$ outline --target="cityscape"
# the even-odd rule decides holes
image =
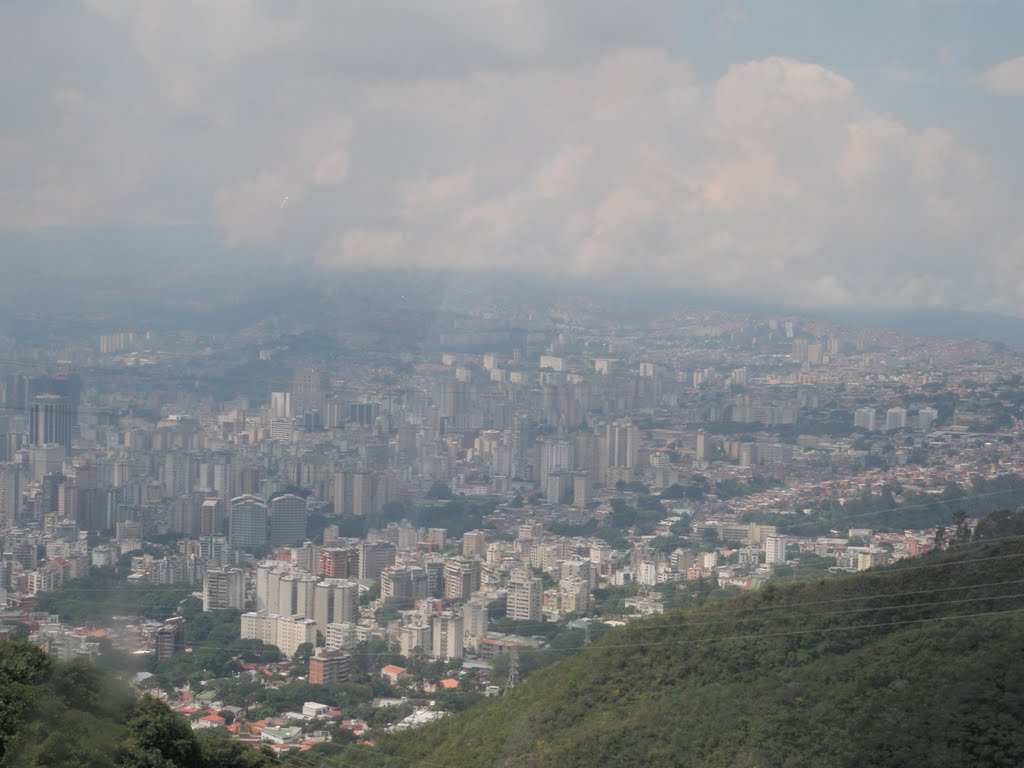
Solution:
[[[1019,768],[1024,765],[1024,338],[1024,3],[1004,0],[777,0],[418,0],[414,2],[2,0],[0,25],[0,768]]]
[[[371,743],[375,733],[418,725],[510,689],[531,671],[634,619],[775,583],[874,569],[949,545],[987,511],[1024,504],[1024,455],[1021,444],[1024,355],[996,342],[930,340],[890,331],[851,328],[801,315],[757,315],[707,310],[640,313],[625,326],[614,302],[582,297],[497,317],[488,302],[457,309],[419,345],[392,354],[381,334],[286,332],[259,325],[217,335],[125,330],[53,342],[45,349],[6,341],[1,479],[3,633],[23,636],[65,663],[81,657],[130,670],[135,686],[168,702],[198,729],[221,728],[232,738],[287,754],[338,737]],[[244,368],[246,396],[225,385]]]

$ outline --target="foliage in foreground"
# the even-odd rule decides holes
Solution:
[[[154,697],[137,700],[127,684],[106,675],[100,668],[85,661],[55,662],[33,644],[21,640],[0,641],[0,768],[269,768],[273,763],[268,757],[244,745],[215,736],[195,736],[188,722]]]

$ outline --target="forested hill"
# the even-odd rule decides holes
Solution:
[[[606,635],[577,655],[536,673],[506,696],[424,728],[387,738],[363,765],[571,767],[610,766],[795,766],[1024,766],[1024,537],[1012,537],[934,554],[883,570],[764,590],[635,623]],[[339,763],[361,764],[353,751]]]

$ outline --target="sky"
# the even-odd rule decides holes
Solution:
[[[54,251],[68,261],[144,270],[162,252],[174,269],[226,272],[275,266],[332,270],[348,267],[495,269],[524,271],[550,287],[582,278],[812,308],[950,307],[1024,315],[1024,3],[1017,0],[705,0],[701,1],[477,0],[346,2],[339,0],[3,0],[0,14],[0,267],[9,279],[33,279],[33,254]]]

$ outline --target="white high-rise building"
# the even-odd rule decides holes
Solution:
[[[326,636],[327,625],[334,623],[341,624],[354,622],[358,613],[358,585],[351,581],[336,579],[332,579],[316,584],[312,617],[316,621],[318,630]]]
[[[787,558],[786,553],[786,541],[785,537],[773,536],[767,536],[765,541],[766,565],[785,564]]]
[[[445,660],[463,658],[464,648],[464,623],[462,614],[450,611],[445,611],[433,617],[432,640],[432,656],[437,659]]]
[[[509,579],[508,585],[506,614],[509,619],[517,621],[539,621],[541,617],[543,586],[542,580],[523,572],[518,572]]]
[[[854,414],[854,426],[871,431],[875,431],[875,423],[876,413],[874,407],[863,407],[856,410]]]
[[[400,651],[402,655],[408,657],[417,647],[425,653],[432,650],[432,630],[430,624],[411,624],[402,628],[400,642]]]
[[[204,575],[203,602],[203,610],[207,612],[215,610],[230,608],[243,609],[245,600],[245,579],[244,572],[237,568],[209,568]]]
[[[315,646],[317,627],[316,622],[301,615],[283,616],[261,612],[251,612],[241,615],[241,639],[258,639],[266,644],[275,646],[287,657],[292,657],[300,645],[309,643]]]
[[[887,409],[886,416],[886,430],[891,431],[905,428],[907,424],[907,409],[900,407],[896,407]]]

